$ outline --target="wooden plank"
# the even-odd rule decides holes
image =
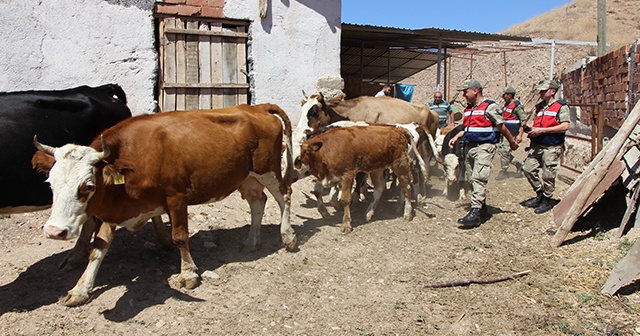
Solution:
[[[199,38],[197,35],[185,34],[186,46],[186,83],[192,84],[199,83],[199,56],[198,52],[199,46]],[[191,110],[198,109],[199,100],[198,93],[199,90],[195,89],[186,89],[186,109]],[[187,29],[197,30],[199,25],[197,21],[187,21]]]
[[[192,83],[194,84],[186,83],[165,83],[165,87],[170,88],[196,89],[247,89],[250,85],[247,83]]]
[[[198,35],[199,43],[199,50],[198,48],[199,56],[198,60],[199,62],[199,84],[206,83],[211,83],[211,37],[204,35]],[[199,91],[199,97],[198,109],[211,109],[211,98],[212,90],[209,88],[201,88]],[[209,31],[209,24],[206,22],[201,22],[198,28],[202,31]]]
[[[629,135],[640,120],[640,104],[636,104],[622,126],[611,140],[603,151],[605,153],[600,162],[596,166],[592,178],[585,181],[576,197],[574,202],[567,212],[565,218],[552,239],[551,245],[558,248],[564,241],[567,235],[571,230],[577,219],[582,213],[582,211],[588,199],[593,193],[594,190],[609,173],[614,162],[618,162],[622,153],[621,149],[626,142]]]
[[[605,191],[609,189],[613,183],[621,174],[624,169],[624,164],[619,160],[613,162],[608,173],[600,183],[596,187],[587,200],[581,212],[582,215],[593,203],[603,195]],[[582,188],[572,188],[553,209],[554,220],[556,227],[559,227],[563,221],[568,211],[571,207]],[[583,182],[589,179],[587,177]]]
[[[640,239],[639,237],[627,254],[618,264],[614,269],[602,289],[602,294],[609,295],[613,295],[623,286],[631,282],[640,275]]]
[[[223,83],[222,76],[222,70],[221,66],[222,62],[222,38],[219,36],[211,36],[211,52],[210,56],[211,80],[212,83]],[[218,86],[213,87],[211,100],[212,108],[219,108],[224,107],[222,86],[216,85]],[[209,24],[211,31],[222,31],[222,23],[217,22]]]
[[[630,199],[627,202],[627,208],[624,214],[618,229],[617,238],[621,238],[632,214],[636,209],[640,188],[635,188]]]
[[[246,40],[239,38],[237,38],[237,67],[239,71],[238,78],[238,82],[245,82],[249,79],[245,75],[241,70],[247,71],[246,60]],[[238,104],[248,104],[248,90],[239,89],[237,90],[238,98]],[[238,33],[241,33],[245,31],[245,27],[240,25],[237,29]]]
[[[235,38],[224,38],[222,44],[222,81],[226,83],[233,83],[237,82],[238,69],[237,58],[237,43]],[[238,104],[238,101],[235,89],[223,89],[224,96],[223,101],[224,107],[234,106]]]
[[[181,34],[176,34],[176,82],[186,83],[186,46],[185,35]],[[186,108],[185,94],[186,90],[181,88],[176,90],[176,110],[185,110]],[[184,22],[181,18],[176,18],[176,27],[184,28]]]
[[[234,37],[246,39],[248,37],[248,33],[241,32],[237,32],[226,30],[225,31],[219,30],[206,30],[196,29],[172,29],[174,28],[165,30],[165,34],[182,34],[193,35],[206,36],[229,37]]]
[[[175,34],[171,36],[165,36],[165,45],[160,47],[164,51],[163,78],[163,84],[167,82],[174,82],[177,80],[176,65],[176,44],[177,42]],[[160,111],[172,111],[176,109],[176,90],[163,87],[163,94],[162,105],[160,105]],[[165,27],[175,27],[176,22],[174,18],[167,18],[163,20]]]

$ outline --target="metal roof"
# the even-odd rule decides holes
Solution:
[[[341,37],[341,73],[343,77],[362,75],[362,81],[367,82],[385,82],[396,83],[437,63],[437,54],[439,42],[448,55],[457,54],[480,54],[499,51],[503,51],[507,48],[517,50],[520,42],[531,42],[531,38],[527,37],[434,28],[408,29],[343,23]],[[508,47],[498,48],[499,43],[508,42]],[[475,47],[473,43],[482,43],[482,47]]]

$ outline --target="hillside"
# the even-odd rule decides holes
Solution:
[[[595,42],[597,35],[597,0],[574,0],[573,2],[514,26],[500,33],[505,34],[529,36],[537,38],[563,40],[586,41]],[[537,95],[534,91],[536,84],[549,76],[550,58],[550,45],[544,45],[539,49],[506,53],[507,83],[513,86],[518,92],[517,96],[529,109],[537,100]],[[607,39],[610,44],[607,50],[613,50],[623,45],[632,43],[636,38],[640,38],[640,2],[629,0],[608,0],[607,5]],[[475,57],[472,77],[480,80],[485,86],[485,97],[500,100],[501,93],[505,86],[504,61],[502,52],[485,56]],[[567,68],[583,58],[596,55],[596,47],[588,47],[557,45],[554,58],[554,76],[558,76]],[[405,80],[404,83],[415,84],[414,103],[425,103],[431,99],[435,88],[436,67],[432,67]],[[449,100],[455,101],[461,108],[463,97],[456,96],[455,87],[471,74],[469,59],[453,58],[451,66],[451,76],[449,86]]]

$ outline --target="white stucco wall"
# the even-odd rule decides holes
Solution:
[[[153,112],[155,108],[154,94],[156,77],[157,55],[154,46],[154,31],[152,11],[134,6],[113,5],[103,0],[43,1],[37,0],[11,0],[0,2],[0,40],[2,44],[0,55],[0,91],[63,89],[83,85],[96,86],[108,83],[116,83],[122,86],[127,95],[129,107],[134,115]]]
[[[300,102],[303,88],[308,94],[315,92],[317,78],[324,75],[340,76],[341,0],[272,0],[268,1],[270,7],[266,18],[259,18],[259,1],[235,0],[225,0],[224,16],[228,18],[253,20],[250,27],[250,45],[248,57],[253,66],[250,73],[254,87],[252,103],[275,103],[285,110],[295,124],[300,118]]]

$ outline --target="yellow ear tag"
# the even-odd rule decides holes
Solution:
[[[114,185],[121,185],[125,184],[125,176],[122,174],[118,173],[114,179]]]

